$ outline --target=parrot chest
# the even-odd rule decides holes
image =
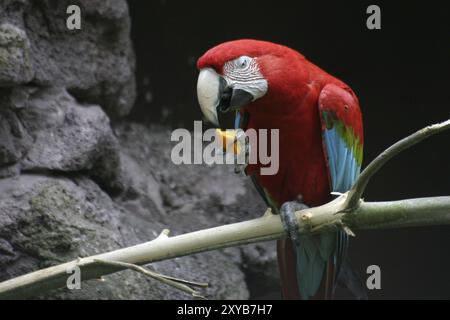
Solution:
[[[274,119],[266,120],[266,124],[258,118],[259,122],[249,122],[249,127],[257,128],[270,128],[267,123],[271,123],[273,128],[279,129],[279,141],[270,141],[268,144],[279,143],[279,153],[278,157],[279,165],[278,172],[273,175],[262,175],[260,170],[261,165],[260,163],[249,165],[247,173],[254,175],[257,181],[280,207],[285,201],[291,201],[296,199],[301,195],[304,203],[310,206],[320,205],[326,202],[330,199],[330,191],[327,168],[323,151],[319,117],[312,113],[308,115],[303,114],[299,117],[292,116],[287,119],[283,119],[277,123]],[[271,145],[269,150],[275,150]]]

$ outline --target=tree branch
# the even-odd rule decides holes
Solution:
[[[132,265],[143,265],[149,263],[202,252],[239,245],[283,238],[286,235],[279,216],[271,214],[269,209],[263,217],[247,221],[198,231],[172,237],[168,237],[169,231],[165,230],[155,240],[134,246],[76,260],[23,275],[0,283],[0,299],[11,298],[24,298],[34,296],[53,289],[65,287],[68,276],[67,270],[72,270],[76,266],[80,268],[82,280],[93,279],[128,268]],[[400,152],[434,134],[450,128],[450,121],[425,128],[393,145],[376,158],[363,172],[351,190],[325,205],[296,212],[300,233],[314,233],[325,232],[329,229],[342,228],[349,234],[353,234],[352,229],[374,229],[419,226],[442,225],[450,224],[450,196],[414,199],[386,202],[363,202],[360,198],[370,178],[390,159]],[[132,269],[143,272],[136,266]]]
[[[387,149],[375,158],[363,171],[358,178],[351,190],[348,199],[347,207],[351,208],[357,205],[357,202],[361,199],[367,185],[370,180],[374,175],[377,172],[390,160],[401,152],[436,134],[444,131],[450,129],[450,119],[441,123],[428,126],[399,141]]]
[[[107,266],[118,267],[120,268],[133,270],[143,274],[147,276],[163,283],[174,288],[182,291],[191,295],[196,298],[204,298],[199,292],[191,287],[199,287],[204,288],[208,287],[208,283],[200,283],[188,281],[181,279],[173,277],[160,274],[141,266],[134,264],[116,261],[109,261],[105,260],[95,259],[94,261],[100,264]]]

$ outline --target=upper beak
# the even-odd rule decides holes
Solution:
[[[219,126],[218,114],[218,110],[221,112],[227,112],[231,110],[236,110],[248,104],[254,100],[253,95],[246,91],[241,89],[235,89],[227,83],[227,81],[214,70],[210,68],[205,68],[200,71],[197,84],[197,93],[198,99],[202,112],[208,120],[216,126]]]

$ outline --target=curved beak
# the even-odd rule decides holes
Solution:
[[[235,89],[230,85],[227,82],[224,77],[220,76],[216,71],[210,68],[205,68],[200,71],[197,84],[197,93],[198,99],[202,112],[208,121],[219,127],[218,111],[224,113],[232,110],[236,110],[246,105],[254,100],[253,94],[241,89]]]

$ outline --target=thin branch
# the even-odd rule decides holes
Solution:
[[[141,266],[134,264],[116,261],[109,261],[97,259],[94,259],[94,261],[101,265],[111,266],[126,269],[130,269],[136,271],[154,279],[174,288],[182,291],[189,294],[194,297],[204,299],[204,297],[200,295],[200,292],[190,287],[191,286],[204,288],[208,287],[208,283],[203,283],[193,282],[160,274]]]
[[[390,160],[397,155],[405,150],[434,135],[443,131],[450,129],[450,119],[446,121],[438,124],[431,125],[422,129],[399,141],[387,149],[375,158],[363,171],[350,191],[347,207],[351,208],[354,207],[362,197],[366,187],[371,178]]]

